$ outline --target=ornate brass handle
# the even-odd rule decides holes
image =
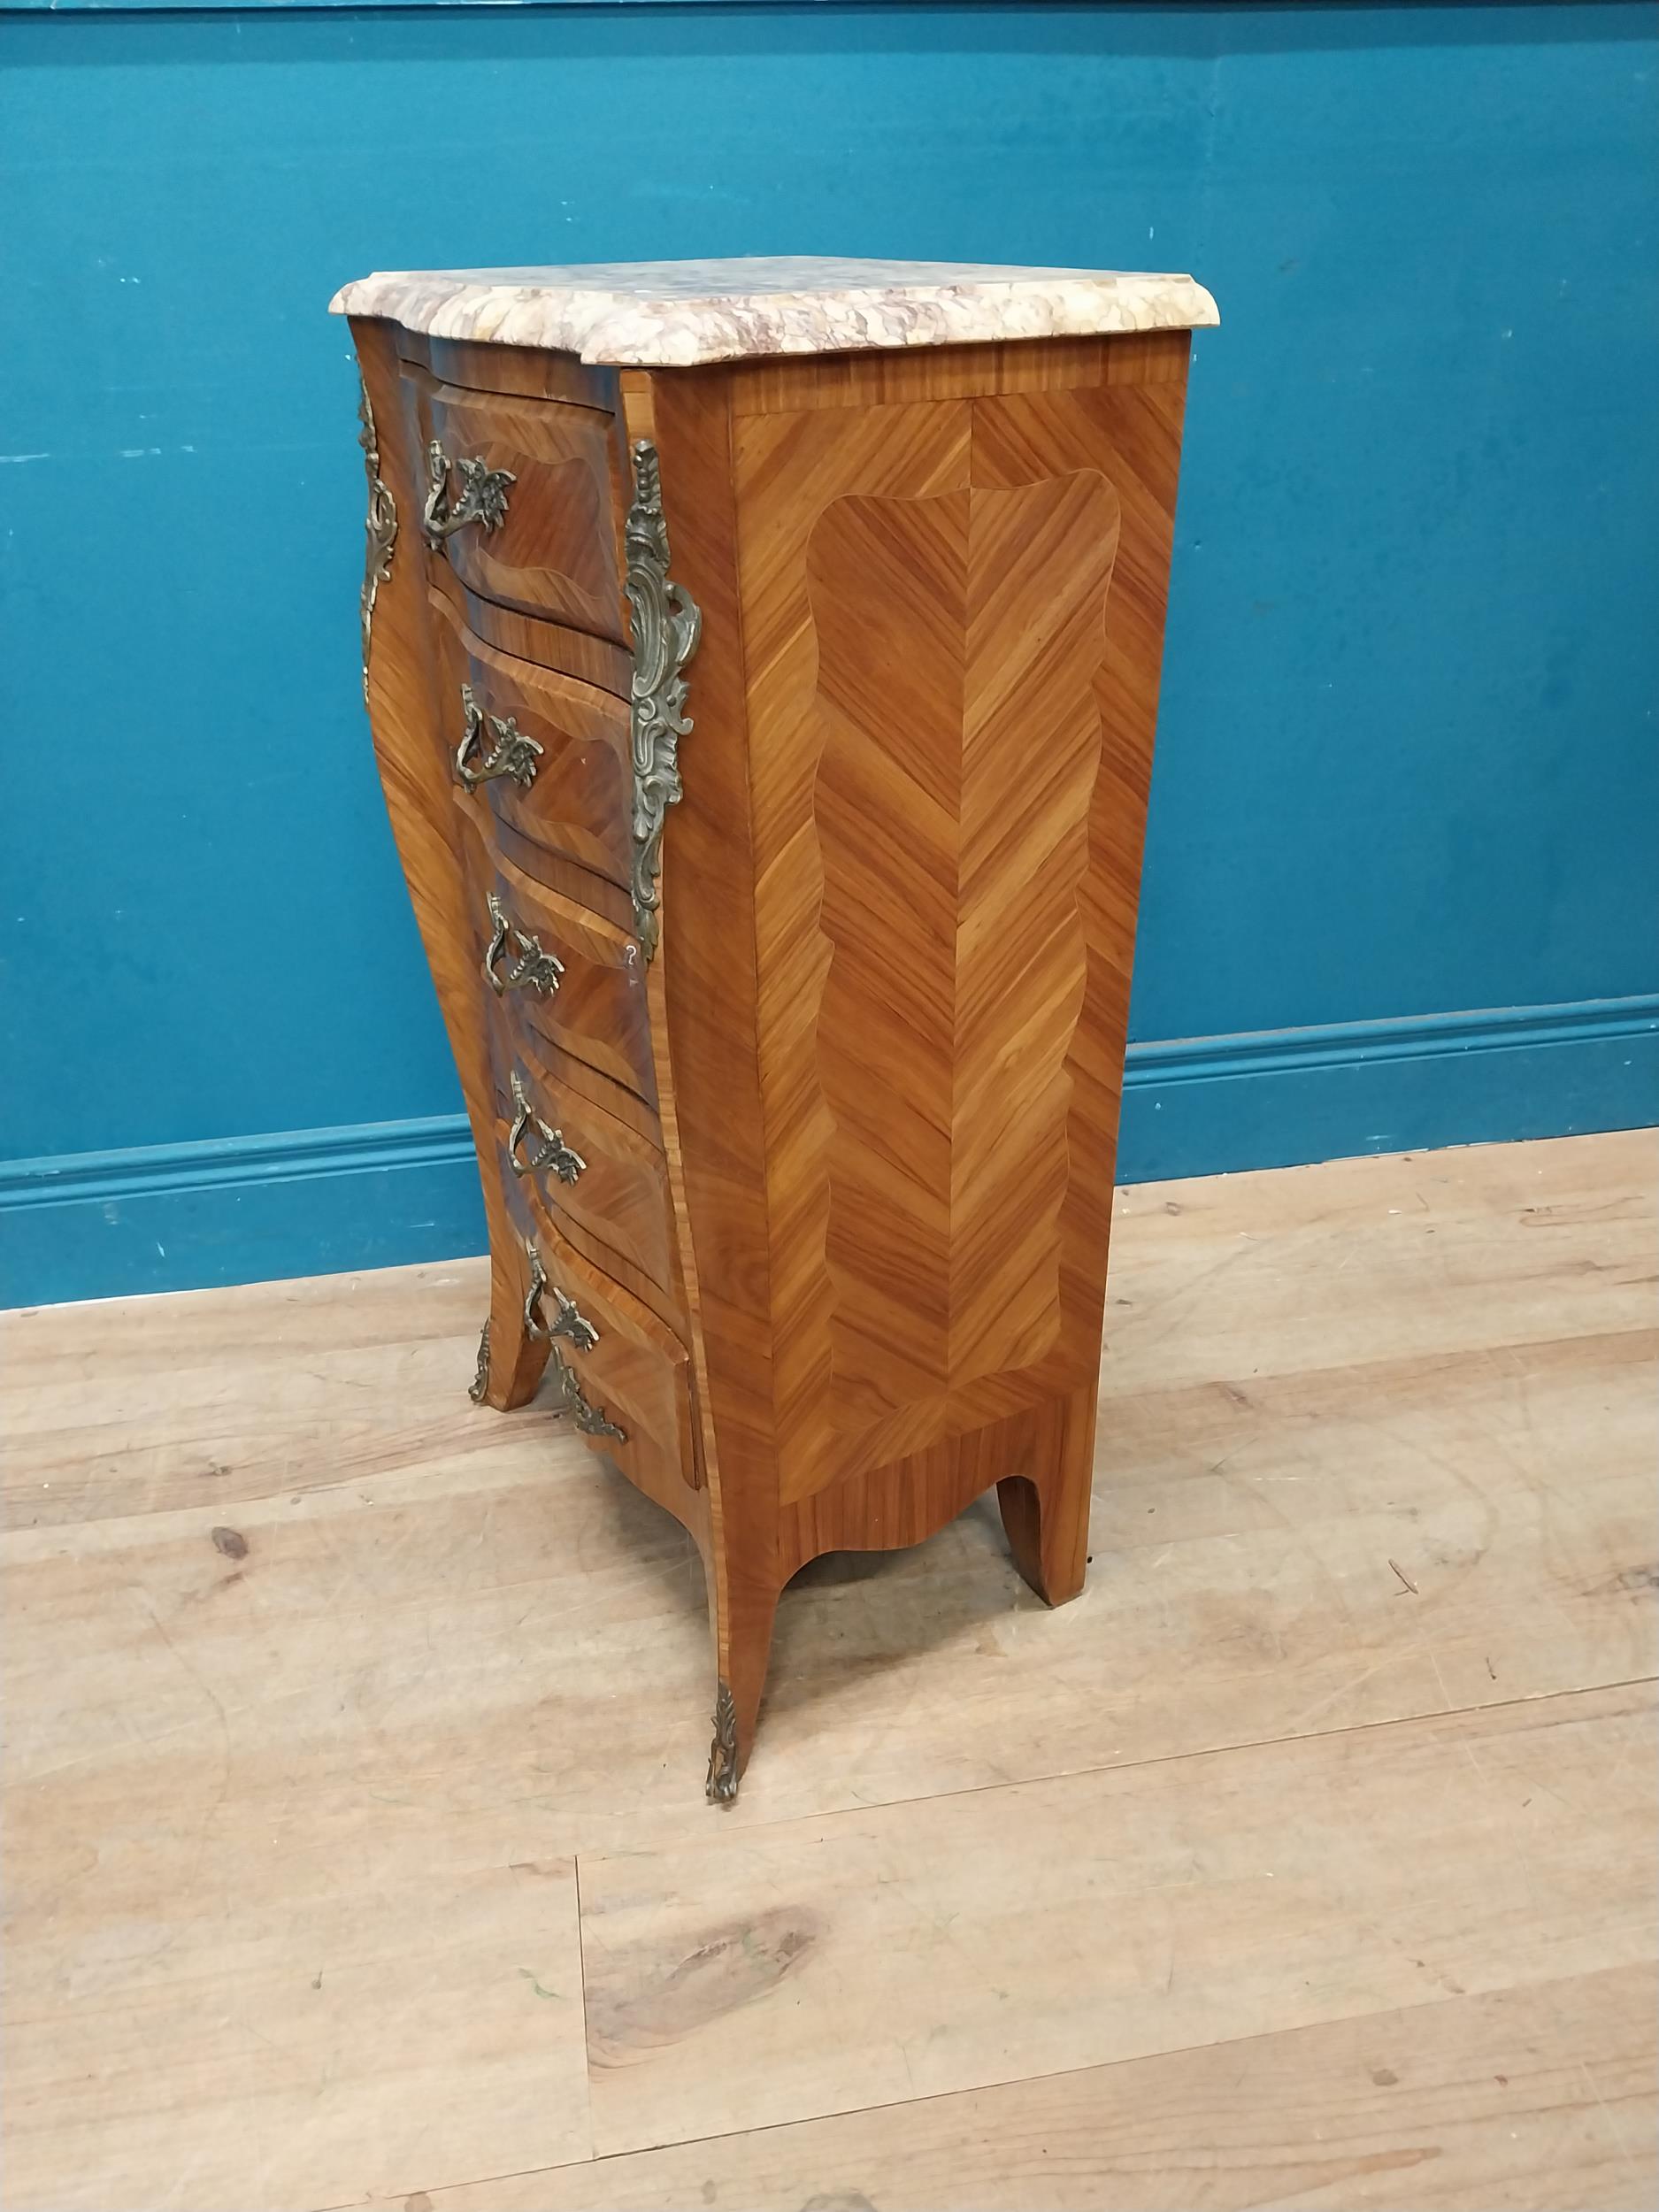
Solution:
[[[499,997],[511,988],[528,988],[543,996],[557,992],[565,970],[562,961],[541,948],[538,939],[519,930],[511,920],[497,895],[487,894],[487,904],[492,932],[482,965],[485,978]],[[510,935],[517,949],[503,974],[497,974],[497,964],[506,950]]]
[[[665,810],[682,797],[683,785],[678,764],[679,741],[694,726],[684,710],[687,692],[682,670],[695,650],[701,635],[702,613],[687,593],[668,577],[669,547],[661,497],[660,463],[655,445],[642,440],[634,446],[634,499],[625,521],[626,594],[631,607],[634,662],[631,683],[631,744],[634,777],[632,886],[636,932],[645,959],[654,958],[660,934],[660,866]]]
[[[544,747],[518,729],[515,718],[488,715],[478,706],[470,683],[460,686],[465,723],[464,733],[455,753],[454,768],[457,780],[469,790],[486,781],[505,777],[528,790],[534,782]],[[474,757],[480,754],[483,733],[487,721],[494,737],[493,749],[473,764]]]
[[[599,1331],[581,1314],[574,1301],[549,1280],[534,1238],[525,1243],[530,1263],[530,1277],[522,1310],[526,1336],[539,1341],[565,1337],[580,1351],[588,1351],[599,1341]],[[557,1307],[556,1317],[549,1323],[546,1317],[542,1302],[549,1291]]]
[[[598,1342],[598,1333],[568,1296],[549,1279],[534,1239],[525,1240],[531,1273],[523,1307],[524,1333],[532,1340],[550,1341],[553,1380],[564,1410],[571,1414],[577,1428],[586,1435],[625,1442],[627,1432],[609,1419],[604,1410],[588,1399],[576,1371],[552,1340],[564,1336],[579,1350],[588,1351]],[[557,1317],[549,1325],[543,1311],[542,1301],[549,1290],[557,1306]]]
[[[581,1156],[565,1143],[559,1130],[551,1127],[534,1112],[526,1085],[516,1069],[510,1079],[516,1111],[509,1137],[509,1158],[513,1173],[518,1177],[550,1170],[562,1183],[574,1184],[588,1164]],[[526,1131],[534,1125],[536,1140],[522,1161],[518,1156],[518,1148]]]
[[[589,1437],[608,1438],[622,1443],[626,1440],[626,1431],[609,1419],[603,1409],[588,1401],[574,1369],[556,1348],[551,1357],[555,1383],[564,1410],[569,1411],[578,1430]]]
[[[368,488],[365,566],[360,597],[360,618],[365,697],[368,698],[368,677],[373,618],[380,585],[388,581],[399,526],[396,503],[381,477],[376,428],[366,386],[360,381],[360,443],[364,451]]]
[[[440,441],[434,439],[427,447],[428,491],[423,512],[423,533],[429,545],[437,550],[455,532],[476,523],[487,533],[494,532],[506,518],[508,488],[517,480],[513,472],[488,469],[481,458],[463,457],[455,465],[460,485],[459,496],[450,500],[450,464]]]

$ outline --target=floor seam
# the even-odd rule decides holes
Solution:
[[[1007,1777],[907,1796],[877,1799],[854,1805],[787,1813],[742,1826],[744,1838],[804,1821],[827,1821],[879,1813],[903,1806],[946,1801],[994,1792],[1032,1787],[1102,1775],[1128,1773],[1200,1758],[1222,1757],[1253,1749],[1314,1743],[1386,1729],[1419,1726],[1456,1718],[1659,1684],[1659,1674],[1643,1674],[1606,1682],[1596,1682],[1417,1714],[1404,1714],[1332,1728],[1218,1744],[1118,1762],[1102,1763],[1015,1778]],[[668,1845],[641,1847],[641,1853],[703,1847],[712,1838],[690,1838]],[[587,1853],[588,1857],[610,1857],[611,1852]]]
[[[1523,1990],[1538,1991],[1607,1973],[1628,1972],[1629,1967],[1612,1966],[1484,1989],[1426,1996],[1418,2003],[1395,2003],[1200,2042],[1168,2046],[1107,2059],[907,2096],[744,2124],[726,2130],[595,2152],[589,2157],[480,2177],[426,2192],[435,2200],[449,2190],[478,2187],[550,2173],[768,2134],[792,2128],[830,2124],[885,2111],[910,2111],[963,2097],[1037,2085],[1162,2059],[1176,2059],[1284,2036],[1312,2034],[1376,2018],[1472,2003]],[[313,2212],[350,2212],[349,2205],[313,2208]]]

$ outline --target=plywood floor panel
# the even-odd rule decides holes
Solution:
[[[601,2154],[936,2094],[1652,1960],[1659,1954],[1649,1685],[1145,1764],[796,1822],[670,1852],[584,1860],[581,1903],[595,2140]]]
[[[436,2193],[431,2212],[687,2212],[687,2208],[818,2207],[823,2212],[929,2212],[956,2205],[984,2212],[1518,2212],[1569,2205],[1578,2212],[1647,2212],[1654,2196],[1655,2019],[1652,1973],[1641,1967],[1475,1995],[841,2116],[619,2155]]]
[[[758,2204],[1625,2204],[1653,2199],[1652,2020],[1653,1735],[1638,1701],[1655,1671],[1655,1138],[1639,1133],[1154,1186],[1118,1194],[1087,1592],[1050,1615],[1017,1582],[988,1500],[916,1553],[816,1562],[785,1595],[761,1743],[737,1808],[713,1813],[684,1756],[706,1693],[702,1571],[687,1539],[536,1407],[502,1417],[466,1404],[486,1272],[478,1262],[0,1317],[0,1570],[4,1591],[8,2204],[35,2208],[396,2205]]]

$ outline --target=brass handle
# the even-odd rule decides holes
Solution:
[[[465,727],[453,759],[456,776],[469,791],[488,780],[507,777],[526,790],[533,785],[544,747],[518,729],[515,718],[488,715],[478,706],[470,683],[460,687]],[[473,764],[473,757],[481,752],[481,741],[487,721],[495,739],[492,749]]]
[[[529,988],[544,996],[556,993],[565,969],[557,956],[545,951],[535,936],[525,933],[511,922],[496,895],[487,894],[487,905],[492,931],[482,964],[484,976],[498,997],[511,988]],[[517,949],[502,975],[495,969],[507,948],[510,935]]]
[[[553,1379],[564,1409],[571,1414],[578,1431],[590,1437],[611,1439],[618,1442],[626,1441],[626,1431],[609,1419],[603,1409],[589,1401],[574,1370],[556,1348],[552,1355]]]
[[[588,1351],[598,1342],[598,1333],[565,1294],[549,1280],[534,1239],[525,1240],[531,1273],[522,1310],[526,1338],[550,1342],[553,1380],[564,1410],[571,1414],[577,1428],[585,1435],[626,1442],[627,1433],[587,1397],[576,1371],[552,1340],[564,1335],[580,1350]],[[542,1300],[549,1290],[557,1306],[557,1317],[549,1325],[542,1310]]]
[[[423,512],[423,534],[434,551],[455,532],[476,523],[487,533],[493,533],[506,518],[508,488],[517,480],[513,472],[489,469],[481,458],[463,457],[454,465],[460,484],[459,496],[450,500],[450,464],[440,441],[434,439],[427,447],[428,491]]]
[[[398,528],[396,501],[381,478],[376,428],[366,386],[360,380],[360,443],[364,451],[368,488],[365,565],[360,596],[360,619],[365,697],[368,698],[370,651],[373,613],[380,585],[389,580]]]
[[[669,547],[661,497],[660,462],[655,445],[641,440],[633,449],[635,495],[625,522],[626,593],[631,611],[634,662],[631,685],[631,735],[634,777],[632,888],[636,934],[645,960],[654,958],[660,935],[661,852],[666,808],[682,799],[683,785],[678,764],[679,742],[694,726],[685,712],[687,684],[682,672],[701,639],[702,614],[687,593],[668,577]]]
[[[549,1280],[534,1238],[525,1243],[530,1263],[530,1277],[523,1307],[525,1335],[538,1341],[565,1337],[580,1351],[589,1351],[599,1341],[599,1331],[581,1314],[574,1301]],[[556,1317],[549,1324],[543,1310],[544,1296],[549,1292],[557,1305]]]
[[[517,1110],[510,1131],[509,1158],[513,1173],[518,1177],[550,1170],[563,1184],[573,1184],[588,1165],[582,1156],[565,1143],[559,1130],[551,1127],[534,1112],[525,1084],[516,1069],[511,1078],[512,1096]],[[522,1162],[518,1156],[518,1148],[527,1130],[534,1126],[537,1139]]]

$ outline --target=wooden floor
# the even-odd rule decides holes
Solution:
[[[379,2203],[418,2212],[844,2208],[1650,2207],[1655,2200],[1655,1144],[1641,1133],[1337,1164],[1121,1193],[1108,1323],[1090,1586],[1050,1615],[1016,1580],[988,1502],[916,1553],[818,1563],[786,1595],[758,1750],[735,1809],[702,1801],[710,1673],[700,1575],[686,1537],[537,1409],[502,1417],[467,1402],[485,1277],[478,1263],[8,1316],[4,1375],[7,1705],[5,2203],[12,2212],[239,2212]]]

